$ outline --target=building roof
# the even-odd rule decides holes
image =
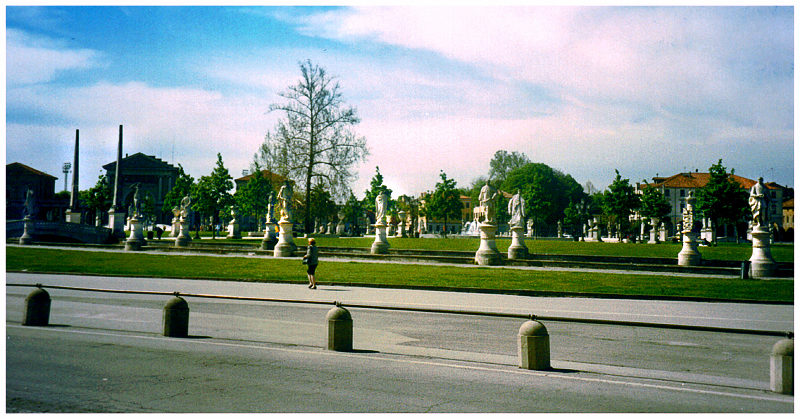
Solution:
[[[781,206],[785,209],[793,209],[794,206],[793,201],[794,201],[793,198],[783,202],[783,206]]]
[[[681,188],[685,189],[698,188],[702,188],[710,181],[711,173],[686,172],[688,173],[680,173],[667,178],[654,178],[655,182],[647,185],[652,187]],[[732,178],[744,188],[748,189],[757,183],[757,181],[732,174]],[[779,185],[772,183],[766,183],[765,186],[769,189],[780,189]]]
[[[59,179],[56,177],[40,171],[18,162],[13,163],[9,164],[8,163],[6,171],[7,175],[11,173],[22,173],[27,172],[34,175],[52,178],[53,179]]]
[[[277,183],[281,183],[285,181],[285,177],[274,173],[268,170],[262,170],[261,173],[264,174],[267,179],[273,184]],[[256,173],[252,173],[234,180],[237,184],[243,182],[248,182],[255,177]]]
[[[132,155],[127,155],[121,160],[120,164],[122,169],[129,169],[133,168],[138,169],[157,169],[178,170],[176,167],[154,156],[146,155],[140,152],[138,152]],[[116,160],[103,166],[106,171],[116,171]]]

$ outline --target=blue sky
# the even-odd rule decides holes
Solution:
[[[310,59],[338,78],[345,101],[356,108],[362,120],[355,131],[366,138],[370,153],[352,190],[361,198],[378,166],[394,196],[432,190],[442,170],[464,188],[489,171],[489,162],[497,150],[517,151],[603,190],[612,182],[616,169],[632,182],[693,170],[705,171],[719,160],[739,175],[794,186],[794,54],[793,7],[175,7],[8,7],[6,12],[6,162],[21,162],[59,178],[57,189],[63,189],[62,163],[72,161],[75,129],[81,130],[80,189],[94,186],[104,164],[115,160],[119,125],[124,125],[124,153],[142,152],[182,166],[195,178],[211,173],[219,152],[234,178],[248,168],[264,137],[282,115],[269,112],[269,104],[283,101],[277,94],[299,79],[299,62]]]

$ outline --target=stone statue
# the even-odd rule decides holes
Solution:
[[[36,211],[35,202],[35,195],[32,189],[28,188],[26,192],[26,197],[24,206],[23,211],[23,218],[31,218],[35,215]]]
[[[511,218],[510,217],[509,225],[513,227],[524,227],[525,225],[526,211],[524,198],[521,196],[519,188],[516,194],[512,196],[508,203],[508,212]]]
[[[191,209],[191,204],[192,200],[191,198],[191,194],[186,195],[181,201],[180,206],[180,213],[183,219],[187,218]]]
[[[133,212],[132,216],[138,219],[141,213],[140,189],[141,183],[134,183],[131,187],[131,189],[135,190],[133,198]]]
[[[752,214],[752,224],[754,229],[764,229],[768,227],[769,223],[768,219],[769,209],[768,191],[763,182],[763,177],[759,177],[758,182],[750,189],[749,202]]]
[[[231,206],[230,209],[231,218],[232,218],[230,222],[231,224],[236,223],[238,222],[236,218],[237,216],[237,211],[235,207],[236,206]]]
[[[694,192],[690,190],[687,195],[686,200],[686,206],[683,211],[683,231],[688,232],[695,232],[694,213],[694,205],[695,201]]]
[[[479,205],[483,208],[485,216],[484,223],[494,223],[494,219],[496,210],[496,201],[498,197],[498,193],[496,189],[490,185],[489,181],[487,180],[485,185],[481,189],[479,196]]]
[[[376,224],[380,224],[384,221],[386,217],[386,213],[389,205],[389,195],[383,190],[376,198],[376,203],[375,201],[376,209]]]
[[[286,180],[283,185],[279,191],[277,199],[281,217],[281,221],[290,221],[292,217],[292,199],[293,191],[292,186],[290,181]]]
[[[270,223],[275,221],[274,215],[275,199],[275,192],[271,190],[268,200],[268,202],[267,223]]]

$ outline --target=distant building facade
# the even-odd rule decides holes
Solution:
[[[710,173],[686,172],[667,177],[653,177],[653,183],[647,184],[641,184],[637,183],[636,188],[637,193],[641,193],[645,188],[654,187],[661,192],[670,204],[671,210],[668,215],[670,222],[668,228],[669,234],[676,234],[678,225],[682,220],[682,215],[686,205],[686,198],[691,190],[696,193],[697,189],[704,187],[709,182],[711,177]],[[775,183],[764,183],[770,193],[770,215],[771,222],[780,226],[783,221],[783,188]],[[749,190],[758,181],[731,174],[734,181],[741,186],[743,190]]]
[[[130,188],[136,183],[140,183],[140,200],[152,199],[154,206],[154,223],[161,224],[169,224],[173,216],[171,209],[163,210],[165,197],[175,185],[179,174],[178,168],[155,157],[141,153],[136,153],[132,155],[127,155],[120,161],[120,201],[126,214],[133,202],[134,189]],[[106,172],[106,176],[113,193],[116,175],[116,160],[103,166]]]
[[[794,225],[793,227],[794,219],[794,211],[793,198],[786,200],[783,204],[782,210],[783,216],[783,222],[782,226],[787,235],[786,239],[789,241],[793,241]]]
[[[69,199],[55,199],[55,183],[58,178],[21,163],[16,162],[7,165],[6,174],[6,219],[11,220],[22,219],[24,207],[28,189],[33,190],[37,210],[36,219],[63,220],[64,211],[69,207]]]

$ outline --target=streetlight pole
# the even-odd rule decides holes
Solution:
[[[67,162],[63,164],[62,170],[64,174],[64,182],[65,186],[64,187],[64,191],[67,191],[67,180],[71,167],[71,163]]]

